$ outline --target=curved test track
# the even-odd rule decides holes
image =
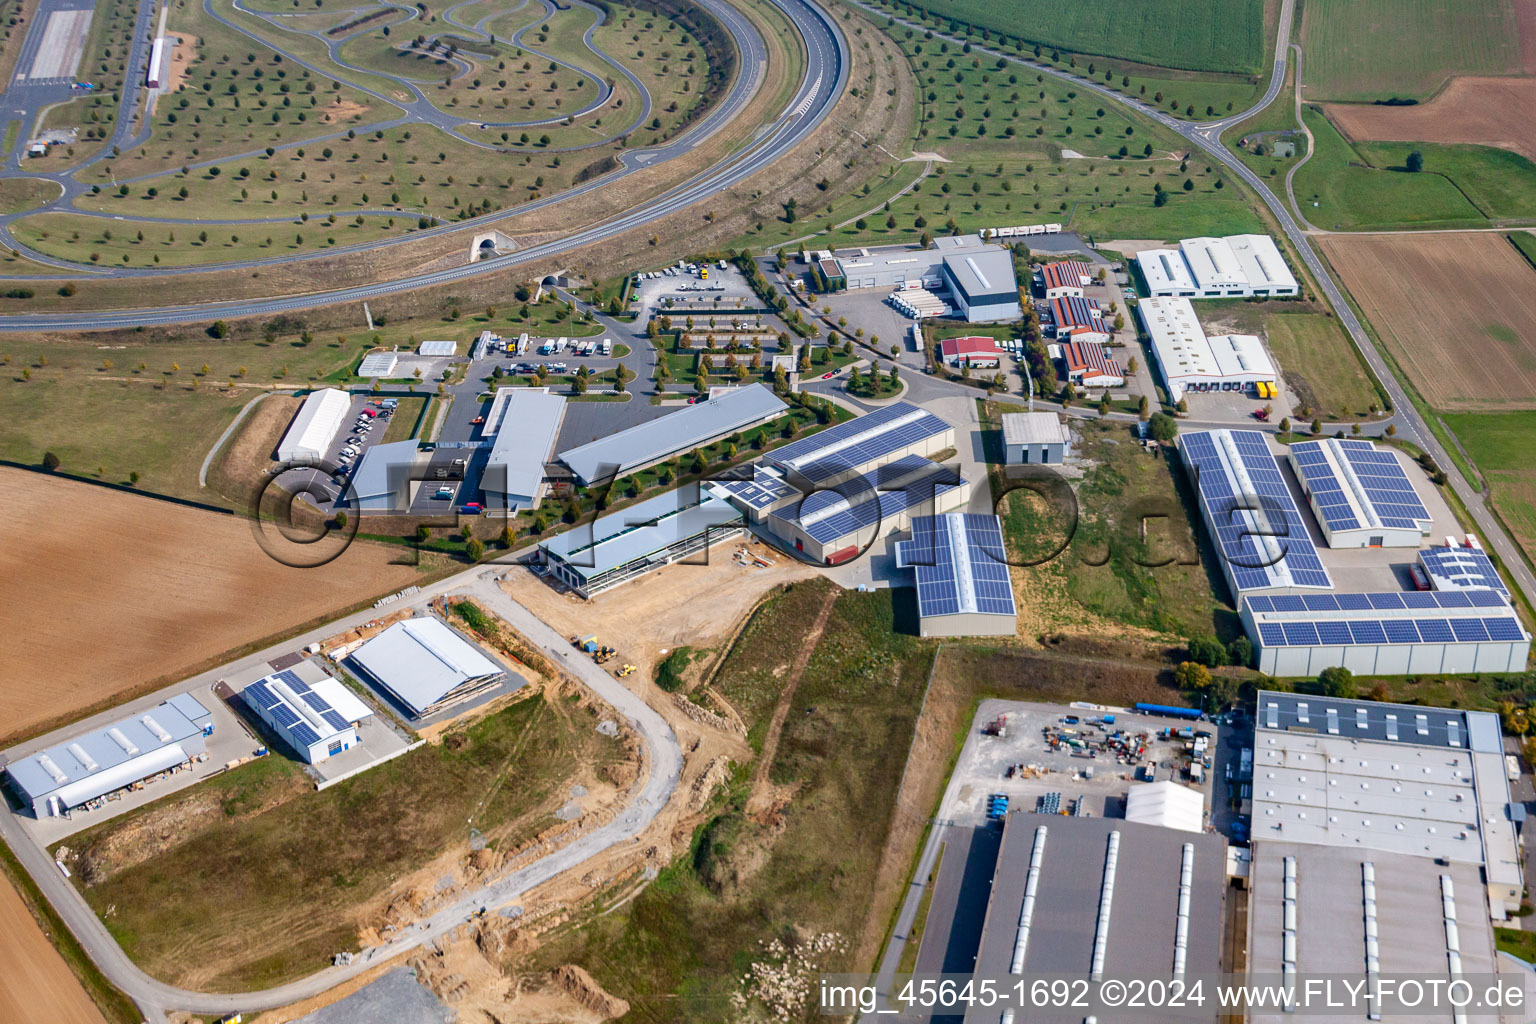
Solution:
[[[654,222],[729,189],[769,166],[805,140],[825,119],[847,84],[849,56],[847,44],[833,17],[815,0],[769,0],[793,23],[805,46],[805,77],[782,114],[749,144],[657,198],[586,230],[501,257],[371,285],[266,299],[180,305],[148,309],[0,316],[0,331],[86,330],[159,325],[273,314],[345,302],[360,302],[404,291],[454,282],[568,253]],[[689,132],[663,146],[621,154],[621,169],[559,194],[517,208],[419,232],[401,238],[314,253],[293,254],[206,268],[119,268],[93,275],[77,265],[49,259],[42,262],[75,270],[73,277],[176,277],[299,262],[354,251],[364,251],[482,225],[487,227],[537,209],[592,192],[638,171],[684,156],[729,123],[755,95],[766,59],[766,45],[746,16],[723,0],[697,0],[721,20],[737,44],[741,71],[726,98]],[[47,280],[33,274],[27,280]]]

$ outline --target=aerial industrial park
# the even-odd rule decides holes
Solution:
[[[0,1021],[21,1024],[785,1024],[816,1019],[981,1022],[1419,1021],[1515,1024],[1536,1020],[1536,863],[1523,841],[1536,801],[1536,509],[1530,441],[1536,420],[1536,3],[1480,0],[1449,13],[1423,0],[1136,0],[1106,14],[1010,0],[452,0],[447,5],[325,0],[11,0],[0,33],[0,390],[0,605],[13,649],[1,681]]]

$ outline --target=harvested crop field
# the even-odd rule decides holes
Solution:
[[[1484,77],[1456,77],[1441,94],[1426,103],[1410,106],[1351,104],[1328,104],[1325,109],[1328,116],[1352,139],[1365,140],[1482,144],[1507,149],[1536,160],[1536,78]],[[1536,38],[1530,48],[1536,51]]]
[[[1509,410],[1536,407],[1536,273],[1510,242],[1497,233],[1445,233],[1413,235],[1321,235],[1317,241],[1395,358],[1431,406],[1446,410]]]
[[[307,570],[288,568],[269,558],[255,542],[249,521],[65,479],[6,468],[0,474],[0,627],[12,641],[6,681],[0,688],[0,741],[36,732],[48,724],[70,720],[154,681],[182,678],[219,655],[413,583],[420,576],[416,567],[388,564],[400,549],[358,542],[328,566]]]
[[[34,1022],[52,1024],[105,1024],[103,1016],[40,928],[11,884],[0,877],[0,962],[7,966],[0,978],[0,1019],[11,1022]]]

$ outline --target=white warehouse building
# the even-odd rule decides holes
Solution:
[[[1296,296],[1299,292],[1298,284],[1270,236],[1247,234],[1220,238],[1204,237],[1181,240],[1178,249],[1148,249],[1138,254],[1136,260],[1151,296],[1195,298]]]
[[[351,406],[351,396],[345,391],[327,388],[315,391],[306,397],[299,411],[278,446],[276,454],[280,462],[322,459],[346,420]]]
[[[1278,374],[1260,338],[1248,335],[1229,335],[1207,336],[1188,298],[1179,297],[1163,298],[1154,297],[1141,300],[1136,309],[1151,341],[1153,357],[1166,384],[1170,402],[1177,403],[1190,392],[1249,391],[1261,383],[1275,384]]]
[[[503,388],[498,390],[487,415],[485,434],[494,436],[487,462],[481,476],[481,486],[487,507],[516,511],[538,508],[546,489],[545,466],[551,459],[566,409],[566,398],[544,389],[524,388]]]
[[[35,817],[60,816],[81,805],[185,763],[205,751],[204,737],[213,731],[212,713],[189,693],[181,693],[144,713],[130,716],[34,754],[17,757],[4,768],[10,789]]]
[[[290,669],[281,670],[248,684],[240,694],[247,706],[307,763],[316,765],[360,743],[357,728],[373,714],[366,704],[311,662],[304,661]]]
[[[1313,677],[1328,667],[1341,666],[1361,675],[1440,675],[1523,671],[1530,651],[1530,634],[1524,629],[1505,595],[1493,590],[1314,594],[1257,594],[1241,598],[1240,617],[1256,651],[1258,670],[1278,677]]]

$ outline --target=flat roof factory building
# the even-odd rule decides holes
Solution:
[[[421,452],[419,441],[413,439],[374,445],[365,450],[351,480],[356,507],[362,511],[385,511],[409,509],[421,484],[420,471],[427,463],[426,453]]]
[[[984,241],[977,234],[937,238],[932,249],[891,248],[878,250],[862,249],[837,254],[824,250],[813,257],[824,279],[844,281],[847,289],[921,287],[931,291],[948,290],[954,299],[953,304],[969,322],[1018,319],[1021,313],[1011,252],[1003,246]]]
[[[789,408],[767,386],[756,383],[727,391],[710,399],[560,453],[557,457],[571,470],[583,486],[643,469],[735,433],[780,417]]]
[[[545,465],[550,460],[566,409],[566,399],[545,389],[503,388],[498,390],[486,417],[485,434],[494,436],[487,462],[481,476],[481,487],[487,507],[516,511],[538,508],[545,491]]]
[[[351,397],[347,392],[328,388],[315,391],[306,396],[297,414],[277,447],[276,453],[278,461],[318,460],[324,457],[337,434],[346,421],[351,406]]]
[[[765,454],[761,461],[803,491],[861,474],[910,455],[928,456],[956,446],[955,430],[949,423],[914,403],[900,401],[797,440]]]
[[[1519,620],[1506,595],[1494,590],[1317,594],[1283,594],[1243,596],[1239,614],[1253,644],[1260,670],[1279,677],[1314,677],[1327,667],[1342,666],[1362,675],[1433,675],[1524,671],[1532,639]]]
[[[1056,976],[1167,979],[1215,974],[1220,969],[1226,876],[1226,843],[1219,834],[1187,832],[1118,819],[1015,812],[1005,815],[1003,837],[973,966],[977,978],[1022,979]],[[1034,1024],[1083,1024],[1084,1011],[1064,1009],[1054,1013],[1041,1009],[1018,1010],[1016,1019]],[[1001,1011],[976,1001],[963,1016],[967,1024],[997,1024]],[[1137,1011],[1136,1021],[1193,1020],[1185,1009]]]
[[[181,693],[147,712],[123,719],[32,755],[19,758],[4,767],[11,791],[38,818],[61,815],[115,791],[185,763],[205,751],[204,737],[213,731],[212,713],[189,693]]]
[[[1071,436],[1068,428],[1055,412],[1033,412],[1029,413],[1007,413],[1002,416],[1003,437],[1006,451],[1005,464],[1061,464],[1070,449]]]
[[[917,589],[920,636],[1014,636],[1017,632],[1017,613],[1011,579],[1002,540],[1001,521],[996,515],[946,514],[911,518],[912,538],[895,544],[896,567],[913,571]]]
[[[1272,843],[1333,847],[1357,859],[1354,883],[1359,886],[1358,864],[1378,853],[1416,859],[1432,881],[1449,866],[1468,865],[1472,870],[1457,893],[1485,919],[1519,907],[1523,888],[1518,842],[1499,719],[1495,713],[1333,698],[1265,690],[1258,693],[1253,762],[1251,839],[1257,847]],[[1307,886],[1306,872],[1298,872],[1300,887]]]
[[[540,556],[550,573],[586,599],[740,534],[746,529],[742,513],[725,498],[709,490],[692,486],[661,494],[540,542]]]
[[[1357,1006],[1301,1013],[1272,1006],[1250,1008],[1243,1018],[1251,1024],[1287,1024],[1302,1019],[1400,1024],[1438,1020],[1463,1024],[1502,1024],[1498,1012],[1442,1011],[1426,1016],[1424,1005],[1411,1011],[1392,1001],[1364,999],[1364,993],[1379,991],[1389,996],[1395,988],[1377,988],[1372,981],[1382,974],[1445,987],[1455,976],[1490,978],[1501,970],[1477,866],[1356,846],[1324,846],[1256,838],[1248,874],[1248,915],[1245,947],[1249,979],[1265,984],[1284,983],[1304,992],[1306,983],[1326,979],[1336,992],[1350,986],[1363,995]],[[1523,1012],[1501,1019],[1510,1022],[1526,1017]]]
[[[1219,238],[1205,237],[1181,240],[1178,249],[1149,249],[1137,254],[1136,260],[1151,296],[1170,296],[1192,298],[1296,296],[1299,292],[1298,284],[1270,236],[1249,234]]]
[[[782,502],[761,520],[770,533],[812,561],[833,565],[852,559],[880,537],[908,527],[914,516],[935,515],[964,507],[970,498],[970,486],[953,469],[917,455],[909,455],[856,476],[843,478]]]
[[[1021,316],[1018,286],[1011,252],[1000,246],[987,245],[980,249],[952,238],[940,238],[937,243],[943,255],[941,266],[941,276],[953,299],[953,304],[967,322],[1015,320]]]
[[[1273,590],[1332,591],[1334,584],[1317,553],[1307,527],[1287,485],[1278,462],[1263,431],[1220,429],[1179,434],[1177,446],[1200,504],[1203,523],[1217,551],[1223,572],[1236,601],[1247,592]]]
[[[374,713],[344,686],[311,662],[303,661],[292,668],[279,671],[248,684],[241,693],[244,703],[306,763],[318,764],[355,746],[359,741],[357,727]]]
[[[1140,300],[1137,312],[1150,338],[1153,357],[1166,383],[1170,401],[1177,403],[1189,392],[1228,391],[1246,391],[1261,383],[1274,383],[1279,375],[1260,338],[1249,335],[1229,335],[1207,336],[1189,299],[1181,297],[1162,298],[1153,297]]]
[[[499,683],[507,670],[443,622],[433,616],[421,616],[396,623],[353,650],[347,661],[414,718],[420,718],[468,700]]]

